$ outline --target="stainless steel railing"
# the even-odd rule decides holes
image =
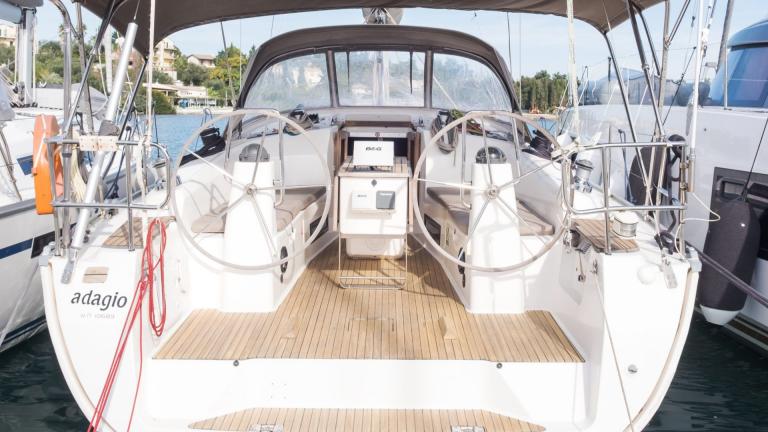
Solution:
[[[132,156],[134,148],[143,145],[140,141],[126,140],[115,140],[114,144],[118,147],[122,147],[125,154],[124,160],[125,164],[125,182],[126,194],[124,202],[75,202],[71,200],[72,184],[71,176],[63,175],[63,194],[57,198],[54,189],[54,199],[52,203],[54,210],[55,254],[60,255],[62,247],[66,249],[70,247],[69,229],[69,221],[65,220],[62,225],[57,216],[58,210],[81,209],[110,210],[123,209],[128,211],[128,250],[132,251],[135,249],[133,233],[133,210],[158,210],[166,207],[171,197],[171,191],[172,167],[170,155],[164,147],[156,143],[149,143],[149,146],[155,148],[161,156],[160,160],[165,163],[166,194],[159,204],[138,203],[133,201],[133,170],[138,168],[131,166],[133,158]],[[54,160],[54,146],[58,145],[62,146],[62,154],[71,154],[73,149],[80,145],[80,141],[76,139],[69,139],[58,136],[46,139],[49,160]],[[72,158],[63,158],[62,170],[65,174],[71,172]],[[52,188],[56,179],[52,171]],[[64,242],[59,239],[60,231],[64,236]],[[51,162],[51,167],[55,166]]]
[[[664,150],[677,147],[684,151],[688,144],[684,141],[661,141],[659,142],[616,143],[606,143],[583,147],[578,150],[579,154],[591,151],[597,151],[601,152],[602,176],[603,206],[586,209],[578,209],[573,207],[571,186],[573,175],[573,162],[566,156],[561,164],[563,201],[569,214],[579,216],[603,214],[605,221],[605,228],[604,237],[606,254],[611,254],[611,213],[623,211],[655,212],[657,223],[660,211],[674,211],[679,212],[678,221],[683,221],[686,208],[683,200],[681,204],[656,204],[634,205],[611,195],[611,164],[610,149],[618,149],[633,148],[638,150],[638,157],[642,157],[639,151],[644,148],[660,149]],[[659,166],[659,185],[645,184],[645,188],[661,188],[661,182],[665,175],[666,166]],[[645,182],[652,182],[654,167],[650,167],[651,173],[643,172],[643,178]],[[678,166],[680,173],[679,179],[684,179],[685,162],[681,160]],[[680,189],[681,196],[686,193],[686,185],[681,182]],[[611,200],[620,204],[611,205]],[[680,238],[679,241],[684,245],[684,239]]]

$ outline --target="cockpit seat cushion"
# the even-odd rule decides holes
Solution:
[[[325,194],[325,188],[321,187],[304,187],[302,188],[285,190],[284,198],[281,204],[276,207],[276,226],[278,233],[290,225],[293,220],[297,217],[299,213],[306,209],[313,203],[322,199]],[[275,199],[279,201],[279,191]]]
[[[313,203],[320,200],[324,197],[325,191],[324,187],[302,187],[304,188],[291,189],[285,190],[284,198],[281,204],[275,208],[276,214],[276,230],[279,232],[287,228],[296,217]],[[219,234],[224,232],[226,215],[220,214],[226,209],[226,205],[215,209],[211,212],[202,216],[193,222],[191,229],[193,233],[210,233]],[[279,191],[275,199],[279,201]]]
[[[455,225],[466,235],[468,230],[470,214],[470,210],[462,203],[460,198],[459,189],[448,187],[429,187],[427,190],[427,195],[438,204],[445,208]],[[517,205],[517,211],[520,216],[525,222],[519,224],[520,234],[524,236],[535,235],[550,235],[554,234],[554,227],[539,216],[526,206],[522,201],[518,200]],[[465,202],[470,202],[469,192],[467,192],[464,198]]]

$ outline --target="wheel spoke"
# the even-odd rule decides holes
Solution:
[[[473,222],[471,226],[468,230],[467,241],[465,245],[465,252],[467,249],[476,229],[490,202],[490,198],[486,198],[481,208],[477,217]]]
[[[257,174],[260,163],[260,159],[262,151],[264,147],[266,134],[266,124],[261,137],[261,142],[257,151],[255,165],[252,173],[251,184],[255,184]]]
[[[272,256],[276,256],[277,250],[271,232],[267,228],[266,222],[255,197],[251,195],[247,195],[250,199],[255,208],[257,217],[261,226],[263,232],[268,240],[268,244],[271,250]]]
[[[481,117],[480,119],[482,135],[484,149],[486,156],[486,165],[488,173],[490,185],[495,187],[495,184],[492,173],[490,153],[487,141],[487,137],[486,133],[484,117]]]
[[[277,185],[262,187],[258,187],[257,191],[285,190],[295,190],[311,188],[322,188],[326,189],[328,185],[322,184],[315,184],[311,185],[301,185],[281,186]]]
[[[187,150],[187,153],[192,155],[199,160],[203,162],[210,167],[217,171],[232,182],[234,184],[244,189],[247,187],[235,179],[232,175],[228,173],[223,169],[217,166],[212,163],[194,152]]]
[[[232,210],[246,198],[247,194],[242,194],[237,200],[220,212],[212,212],[212,215],[216,217],[209,222],[198,232],[194,234],[193,239],[203,233],[211,226]]]
[[[533,174],[543,170],[553,164],[553,161],[550,162],[544,165],[538,167],[524,174],[505,183],[498,188],[501,190],[513,185],[516,185],[525,178]]]
[[[545,246],[547,243],[537,232],[535,228],[530,223],[520,216],[518,212],[517,212],[504,200],[500,197],[497,197],[497,200],[510,212],[521,222],[529,228],[535,237],[536,237],[542,242]]]

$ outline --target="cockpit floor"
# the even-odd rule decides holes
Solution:
[[[496,362],[584,362],[550,313],[545,311],[528,311],[522,314],[472,314],[466,311],[438,262],[423,248],[410,252],[408,267],[408,286],[402,290],[342,289],[337,284],[337,246],[334,242],[310,263],[291,292],[274,313],[227,313],[211,309],[194,310],[156,354],[156,359],[199,359],[226,360],[264,358],[317,359],[476,360],[484,360]],[[345,274],[373,276],[399,271],[403,262],[384,259],[362,260],[344,258],[342,264]],[[418,246],[417,242],[411,237],[410,246]]]

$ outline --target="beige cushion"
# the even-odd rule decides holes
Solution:
[[[288,226],[299,213],[307,208],[313,203],[323,198],[326,189],[322,187],[306,187],[306,188],[286,190],[283,201],[280,205],[276,207],[276,223],[278,232],[283,230]]]
[[[431,187],[427,189],[427,195],[437,203],[444,207],[448,212],[455,225],[466,235],[468,230],[470,209],[464,206],[461,201],[458,189],[449,187]],[[526,223],[519,223],[520,234],[525,236],[530,235],[551,235],[555,232],[552,225],[548,223],[530,209],[522,202],[518,200],[517,205],[517,211],[520,216]],[[464,199],[466,203],[470,201],[469,192],[466,192]]]
[[[286,190],[283,201],[280,205],[276,207],[276,228],[278,232],[283,230],[290,225],[293,220],[299,213],[307,208],[313,203],[324,197],[324,187],[307,187],[305,188]],[[225,210],[226,206],[222,206],[203,216],[193,222],[191,229],[193,233],[224,233],[226,215],[221,215],[221,212]]]

